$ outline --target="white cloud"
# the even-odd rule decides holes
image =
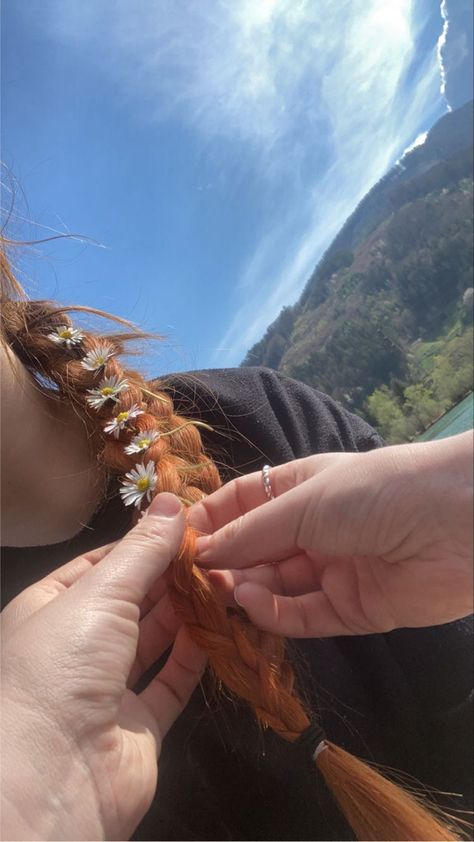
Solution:
[[[428,131],[423,132],[418,134],[412,143],[407,146],[404,150],[402,154],[396,163],[399,164],[404,158],[408,154],[415,149],[415,148],[424,144],[428,135]]]
[[[404,89],[405,75],[414,55],[414,0],[193,0],[106,0],[66,3],[62,0],[42,0],[39,24],[100,67],[139,120],[161,121],[171,117],[193,128],[204,144],[236,151],[236,160],[258,159],[262,190],[275,183],[292,190],[296,182],[303,184],[298,196],[277,219],[270,219],[254,254],[250,256],[233,293],[234,316],[220,341],[213,362],[236,363],[286,304],[296,300],[320,255],[356,204],[433,113],[436,107],[438,71],[443,75],[442,49],[447,30],[446,0],[440,5],[444,23],[437,51],[427,58],[408,92]],[[231,349],[224,358],[222,347]]]
[[[413,0],[346,0],[336,3],[331,0],[211,0],[190,3],[177,0],[85,0],[81,3],[58,0],[42,0],[40,22],[54,36],[82,52],[112,78],[117,94],[135,104],[135,111],[145,119],[162,119],[173,115],[193,124],[210,136],[249,140],[266,147],[294,134],[302,120],[307,128],[330,127],[336,136],[348,128],[364,124],[382,95],[389,107],[401,74],[414,47],[408,23]],[[143,116],[145,100],[150,106]]]
[[[438,39],[436,48],[440,77],[440,93],[445,100],[448,112],[452,110],[446,95],[447,80],[443,54],[446,44],[449,26],[447,0],[442,0],[440,7],[440,12],[443,22],[442,31]]]

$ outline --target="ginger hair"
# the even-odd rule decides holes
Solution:
[[[7,258],[4,241],[0,252],[2,280],[0,334],[47,395],[56,400],[69,401],[82,416],[96,451],[98,463],[109,477],[123,475],[138,462],[145,464],[152,460],[156,467],[157,481],[153,494],[166,491],[176,494],[186,504],[191,504],[217,489],[221,483],[218,471],[211,458],[204,452],[197,421],[176,415],[170,394],[155,380],[153,390],[138,371],[122,367],[119,358],[129,340],[151,337],[127,320],[84,306],[63,306],[50,301],[30,300],[15,277]],[[194,562],[196,533],[188,526],[179,554],[170,567],[168,585],[174,610],[186,625],[192,638],[208,654],[210,670],[226,688],[249,704],[262,727],[272,729],[285,740],[295,743],[311,725],[311,715],[296,693],[294,672],[285,654],[285,642],[281,637],[261,631],[251,624],[243,611],[228,609],[219,601],[206,575]],[[456,840],[464,836],[457,823],[435,806],[395,784],[371,766],[325,739],[324,749],[317,752],[315,764],[359,840]],[[72,311],[104,316],[129,328],[128,332],[101,334],[81,329],[84,338],[79,347],[66,348],[51,341],[47,334],[63,325],[74,326],[68,314]],[[95,387],[102,376],[125,376],[129,386],[117,396],[117,402],[108,401],[97,411],[86,402],[87,390]],[[135,403],[144,410],[117,439],[104,432],[103,426],[117,412],[128,410]],[[115,352],[100,372],[88,371],[81,366],[80,358],[106,340]],[[123,451],[133,434],[147,429],[156,430],[160,435],[145,452],[129,456]],[[140,511],[134,510],[131,522],[137,523]]]

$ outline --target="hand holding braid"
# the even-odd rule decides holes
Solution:
[[[121,494],[126,505],[134,505],[134,521],[159,491],[170,491],[189,504],[218,489],[221,481],[214,463],[204,454],[197,422],[176,416],[170,396],[162,391],[151,391],[140,373],[122,367],[118,359],[126,339],[146,337],[141,331],[99,337],[73,328],[66,311],[76,309],[111,316],[85,308],[57,307],[47,302],[8,301],[2,324],[6,338],[28,370],[54,383],[51,398],[71,401],[83,415],[99,461],[113,474],[126,474]],[[293,743],[306,733],[311,720],[295,693],[293,671],[285,659],[283,639],[255,628],[241,611],[223,607],[205,574],[195,566],[195,535],[189,527],[169,575],[169,590],[174,607],[196,643],[207,652],[214,673],[230,690],[251,704],[260,722]],[[359,839],[457,839],[457,835],[412,797],[367,766],[329,742],[326,750],[317,752],[316,763]]]

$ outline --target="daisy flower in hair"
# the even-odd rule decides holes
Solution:
[[[99,410],[109,398],[110,399],[116,401],[118,400],[118,394],[125,389],[128,388],[128,382],[116,375],[104,378],[103,378],[96,389],[88,390],[89,396],[86,401],[94,408]]]
[[[129,445],[124,448],[124,452],[129,455],[135,454],[145,450],[161,435],[157,430],[146,430],[134,436]]]
[[[80,330],[64,325],[56,328],[54,332],[47,335],[50,340],[60,345],[65,345],[68,349],[76,345],[80,344],[84,337]]]
[[[136,464],[134,469],[125,474],[125,478],[120,489],[120,494],[125,505],[134,505],[139,509],[144,497],[149,503],[151,500],[151,494],[156,485],[157,477],[154,463],[150,460],[146,465],[140,464]]]
[[[139,408],[138,404],[133,404],[131,409],[120,412],[112,418],[112,420],[104,427],[104,431],[112,434],[115,438],[119,438],[120,431],[124,429],[128,422],[140,414],[144,412]]]
[[[114,353],[113,349],[107,342],[100,342],[96,347],[96,348],[88,352],[81,361],[81,365],[86,369],[90,371],[94,371],[105,365],[107,361]]]

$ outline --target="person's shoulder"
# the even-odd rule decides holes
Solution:
[[[382,445],[383,441],[369,424],[355,414],[349,412],[329,396],[306,384],[264,366],[212,369],[172,374],[158,380],[171,395],[177,412],[185,414],[192,412],[204,413],[211,423],[220,415],[237,422],[244,433],[252,438],[258,433],[266,432],[266,438],[283,436],[290,446],[291,451],[285,452],[286,458],[298,458],[311,453],[339,450],[368,450]]]
[[[258,400],[268,401],[271,395],[287,390],[294,392],[309,388],[287,377],[272,369],[262,366],[248,367],[220,368],[188,371],[169,374],[164,377],[157,378],[157,382],[172,394],[174,401],[181,405],[183,401],[187,404],[192,400],[196,406],[210,408],[217,403],[224,411],[241,408],[253,409],[257,404]]]
[[[174,372],[157,378],[153,383],[162,388],[171,395],[177,412],[202,411],[221,411],[225,413],[240,409],[250,408],[254,402],[257,395],[264,396],[269,385],[269,379],[262,376],[263,368],[222,368],[195,370],[180,372]]]
[[[158,378],[153,382],[160,385],[172,395],[175,405],[181,409],[183,403],[188,405],[191,400],[196,407],[209,409],[217,403],[223,410],[244,409],[254,411],[257,406],[261,412],[264,403],[271,403],[276,400],[286,398],[293,401],[295,407],[300,403],[333,407],[339,406],[331,398],[303,383],[265,366],[241,366],[243,367],[196,370],[173,373]]]
[[[270,388],[278,383],[287,382],[298,383],[273,369],[263,366],[241,366],[243,367],[214,368],[172,373],[156,379],[168,386],[183,386],[189,390],[214,388],[234,395],[236,387],[245,389],[260,384],[264,388]]]

